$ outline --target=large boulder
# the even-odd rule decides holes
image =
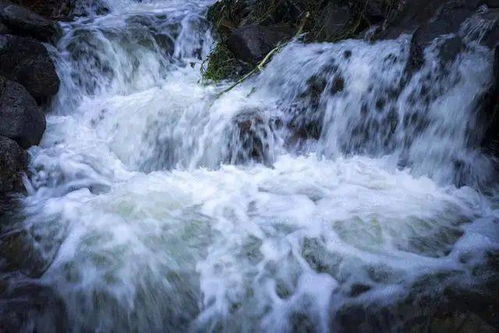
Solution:
[[[417,70],[424,64],[424,49],[438,37],[453,33],[457,33],[464,21],[470,17],[475,13],[476,7],[455,2],[449,2],[440,7],[435,16],[422,23],[415,31],[412,37],[411,44],[411,57],[408,66],[409,71]],[[441,47],[440,53],[441,59],[445,62],[453,60],[461,51],[464,46],[460,38],[456,37],[447,40]]]
[[[57,93],[60,85],[60,81],[55,69],[55,67],[46,49],[42,44],[29,38],[19,37],[8,35],[0,35],[0,74],[9,79],[22,84],[35,99],[40,102],[44,101]]]
[[[432,19],[438,11],[448,0],[408,0],[406,1],[399,1],[398,6],[394,9],[392,14],[384,26],[384,29],[375,37],[382,39],[390,39],[399,37],[402,33],[412,33],[419,27]]]
[[[15,192],[21,192],[24,188],[22,180],[22,173],[26,171],[27,165],[27,153],[14,141],[6,137],[0,136],[0,197],[1,197],[8,193]]]
[[[38,144],[42,138],[46,125],[45,117],[42,111],[40,110],[35,101],[22,85],[10,80],[0,77],[0,135],[13,139],[21,146],[25,148]]]
[[[65,21],[73,19],[76,16],[84,16],[96,14],[99,15],[110,12],[104,0],[24,0],[10,0],[13,2],[30,9],[38,14],[50,19],[61,21]]]
[[[48,18],[61,20],[69,16],[73,9],[73,3],[76,1],[70,0],[10,0],[13,2],[20,5],[25,7],[38,14]]]
[[[13,4],[7,1],[0,0],[0,21],[17,35],[27,36],[35,38],[45,42],[56,40],[61,34],[61,30],[57,23],[41,16],[24,7]]]
[[[319,19],[320,33],[320,39],[329,41],[334,40],[340,39],[348,35],[348,30],[351,29],[350,24],[353,19],[354,19],[352,10],[347,6],[339,6],[330,2],[324,9],[323,13]]]
[[[256,63],[261,60],[274,48],[278,45],[278,43],[291,38],[293,30],[285,26],[274,26],[268,27],[257,25],[249,25],[233,30],[227,41],[228,48],[240,59],[249,63]]]
[[[499,8],[491,8],[490,10],[480,15],[480,19],[484,22],[488,22],[490,28],[484,35],[481,42],[485,45],[492,49],[499,43]],[[499,0],[497,1],[499,4]]]
[[[488,93],[485,97],[483,112],[485,118],[484,121],[488,126],[482,144],[485,149],[497,157],[499,157],[499,45],[495,46],[493,72],[494,70],[494,79]]]

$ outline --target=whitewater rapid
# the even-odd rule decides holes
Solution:
[[[30,149],[32,175],[20,225],[26,232],[43,274],[23,280],[52,290],[62,305],[49,305],[31,313],[23,329],[45,331],[57,326],[73,332],[257,331],[278,332],[313,330],[322,332],[333,331],[335,314],[349,304],[388,304],[406,296],[412,285],[424,278],[429,281],[424,292],[432,293],[447,285],[463,284],[471,288],[488,276],[474,274],[474,268],[485,264],[487,252],[499,249],[499,213],[492,160],[475,149],[470,129],[478,120],[472,109],[491,79],[491,52],[470,38],[467,49],[448,65],[437,62],[438,43],[426,50],[427,64],[407,81],[405,71],[410,45],[409,36],[373,43],[352,40],[334,44],[289,44],[261,73],[227,93],[219,95],[230,83],[205,83],[201,74],[203,63],[214,43],[204,11],[212,1],[152,1],[142,3],[114,2],[110,13],[63,24],[64,36],[52,52],[63,84],[48,116],[46,133],[40,146]]]

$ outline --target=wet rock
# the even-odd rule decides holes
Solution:
[[[68,326],[66,308],[63,301],[56,291],[49,287],[41,285],[35,282],[21,282],[17,281],[10,284],[8,289],[0,296],[0,332],[18,332],[27,331],[27,327],[31,325],[38,327],[42,327],[41,331],[60,332],[68,332]]]
[[[386,1],[380,0],[371,0],[366,3],[365,14],[367,18],[371,23],[375,24],[380,22],[386,19],[386,16],[387,12],[385,8],[386,7],[385,2]]]
[[[339,39],[346,36],[349,28],[349,24],[353,17],[351,9],[349,7],[345,6],[338,7],[336,4],[331,3],[325,8],[321,18],[321,24],[322,28],[321,39],[328,40],[334,40]]]
[[[499,45],[495,47],[493,62],[494,61],[493,69],[494,73],[494,78],[490,88],[484,99],[483,108],[484,123],[488,125],[483,141],[481,145],[483,147],[497,157],[499,157]]]
[[[101,15],[109,13],[109,9],[103,0],[87,0],[83,1],[71,0],[11,0],[12,2],[28,8],[38,14],[50,19],[62,21],[72,20],[75,17],[82,16]]]
[[[489,332],[496,332],[499,322],[498,312],[499,308],[499,284],[497,278],[497,253],[489,254],[487,262],[480,262],[476,267],[481,269],[479,274],[475,278],[475,285],[461,285],[454,283],[456,277],[464,272],[460,271],[444,271],[431,273],[417,278],[411,285],[407,285],[408,294],[400,298],[395,298],[391,304],[380,304],[374,299],[370,302],[363,301],[361,304],[354,299],[340,308],[338,312],[334,314],[332,325],[337,332]]]
[[[25,189],[22,180],[22,174],[27,170],[27,153],[14,141],[6,137],[0,136],[0,197],[6,196],[5,194],[13,192],[21,192]]]
[[[17,4],[25,7],[34,12],[47,18],[54,19],[64,19],[70,16],[70,15],[74,9],[74,5],[78,2],[70,0],[42,0],[44,1],[36,0],[10,0]]]
[[[248,110],[235,117],[231,143],[230,142],[228,159],[230,163],[243,164],[252,161],[269,165],[272,163],[272,158],[270,154],[269,139],[272,134],[267,121],[260,115],[258,110]]]
[[[0,74],[9,79],[17,82],[23,85],[34,98],[39,102],[43,102],[57,93],[60,85],[60,81],[55,69],[55,67],[45,47],[40,43],[29,38],[19,37],[8,35],[0,35]]]
[[[394,10],[384,29],[377,35],[378,38],[383,39],[390,39],[399,37],[402,33],[413,33],[416,29],[430,20],[434,17],[440,7],[449,0],[411,0],[409,1],[400,1],[398,5]]]
[[[498,9],[490,10],[480,15],[480,19],[490,24],[490,27],[483,37],[481,43],[492,49],[499,44],[499,7]]]
[[[364,284],[360,284],[356,283],[358,284],[354,284],[351,286],[350,295],[352,297],[356,297],[372,289],[372,287]]]
[[[253,64],[259,61],[280,42],[287,41],[297,33],[298,29],[303,28],[305,41],[330,41],[353,36],[360,29],[360,25],[354,25],[360,13],[358,8],[349,3],[340,6],[321,0],[272,0],[268,1],[230,0],[222,0],[215,3],[208,11],[208,20],[212,22],[218,35],[219,46],[214,49],[208,60],[208,67],[213,69],[221,66],[215,66],[213,62],[218,63],[221,57],[220,50],[227,50],[223,63],[232,63],[229,69],[221,71],[211,70],[205,71],[204,76],[209,79],[215,76],[220,80],[244,74],[251,70],[252,66],[245,68],[245,64]],[[243,67],[236,62],[244,62]],[[310,13],[307,20],[305,14]],[[225,75],[212,75],[221,73]],[[239,72],[235,76],[233,72]],[[380,0],[384,2],[389,0]]]
[[[315,320],[305,313],[296,312],[289,315],[290,328],[291,328],[290,332],[295,333],[309,333],[318,332],[319,330],[317,326],[317,320]]]
[[[0,236],[0,252],[2,255],[0,262],[0,272],[19,272],[31,278],[38,278],[45,272],[52,262],[52,257],[47,258],[43,252],[46,249],[41,246],[46,245],[37,242],[32,234],[26,230],[22,229],[13,229]]]
[[[58,25],[58,24],[35,13],[26,8],[11,3],[6,1],[0,1],[0,20],[12,31],[17,35],[27,36],[35,38],[45,42],[52,41],[58,39],[61,34],[61,30]]]
[[[4,24],[0,21],[0,34],[9,34],[10,32],[9,28]]]
[[[446,302],[441,302],[436,299],[426,298],[415,302],[405,301],[390,307],[382,307],[354,304],[345,307],[340,310],[334,321],[334,327],[337,332],[445,332],[484,332],[491,333],[496,332],[494,324],[486,320],[481,316],[470,309],[464,309],[471,307],[468,305],[453,305]],[[464,303],[466,300],[458,298],[457,302]]]
[[[13,139],[24,148],[28,148],[39,143],[44,132],[46,124],[45,117],[43,113],[36,104],[35,100],[29,94],[24,87],[17,83],[0,77],[0,135]]]
[[[449,63],[454,61],[458,55],[460,53],[463,51],[465,46],[461,38],[461,37],[456,36],[445,40],[439,47],[439,56],[441,60],[445,63]]]
[[[282,42],[292,37],[292,32],[290,28],[285,26],[274,26],[268,27],[257,25],[249,25],[234,30],[230,35],[227,41],[228,48],[240,59],[249,63],[256,63],[261,60],[274,48],[281,42]]]
[[[25,243],[28,234],[24,231],[14,231],[8,233],[0,238],[0,247],[2,255],[2,259],[0,265],[2,272],[8,272],[20,269],[21,266],[23,266],[26,260],[26,250],[27,246]]]
[[[468,312],[461,313],[459,312],[449,313],[445,313],[437,315],[429,319],[427,324],[432,332],[477,332],[477,331],[485,333],[488,332],[492,333],[496,332],[494,327],[486,323],[478,316],[472,313]]]
[[[450,2],[445,4],[438,10],[433,18],[429,18],[418,27],[414,33],[411,40],[410,58],[407,69],[409,73],[418,70],[425,63],[424,54],[424,49],[434,40],[439,37],[453,33],[457,33],[462,23],[474,13],[476,8],[468,5]],[[447,62],[454,59],[463,47],[462,41],[457,37],[446,40],[443,44],[440,53],[444,62]]]

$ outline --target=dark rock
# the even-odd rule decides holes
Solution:
[[[0,2],[0,20],[12,31],[17,35],[33,37],[45,42],[57,39],[61,34],[61,30],[58,25],[58,24],[39,15],[23,7],[4,1]]]
[[[323,14],[321,18],[321,24],[322,28],[321,37],[325,40],[333,40],[338,39],[346,35],[348,30],[350,21],[352,20],[352,12],[347,6],[339,7],[331,3],[324,10]]]
[[[36,104],[35,100],[29,94],[24,87],[17,83],[0,77],[0,135],[5,136],[14,140],[25,149],[40,142],[46,126],[45,116]]]
[[[59,20],[67,18],[70,16],[74,8],[76,1],[68,0],[11,0],[12,2],[25,7],[34,12],[45,17],[52,19],[57,19]]]
[[[488,93],[485,97],[484,108],[483,106],[484,123],[488,124],[488,127],[485,133],[484,139],[481,146],[499,158],[499,45],[495,47],[494,56],[494,78]]]
[[[433,288],[436,284],[428,283],[437,278],[439,273],[423,279],[420,288],[416,287],[417,283],[412,286],[408,286],[409,294],[389,305],[381,305],[375,301],[361,303],[353,301],[344,305],[334,315],[332,324],[336,332],[492,332],[496,332],[498,321],[497,315],[499,307],[498,297],[499,285],[496,279],[491,279],[490,284],[482,288],[469,287],[465,289],[458,286],[451,286],[441,289]]]
[[[9,28],[4,24],[0,21],[0,34],[9,34],[10,32]]]
[[[499,8],[499,0],[487,0],[486,3],[487,6],[491,8]]]
[[[361,284],[354,284],[351,286],[350,295],[351,297],[355,297],[360,295],[372,289],[371,288],[371,287],[367,285]]]
[[[387,23],[385,29],[376,36],[381,39],[390,39],[399,37],[402,33],[413,33],[417,28],[431,20],[439,10],[448,0],[410,0],[406,1],[400,1],[398,8],[391,16],[392,16]]]
[[[234,122],[234,131],[232,134],[233,139],[229,147],[229,154],[228,159],[231,163],[242,164],[252,161],[269,165],[271,165],[272,161],[269,150],[268,139],[271,134],[269,127],[270,126],[259,114],[259,110],[248,110],[235,117]]]
[[[287,27],[277,26],[267,27],[256,25],[248,25],[234,30],[230,35],[227,41],[228,48],[240,59],[249,63],[256,63],[261,60],[274,48],[278,45],[278,43],[289,39],[292,35],[292,31]]]
[[[380,22],[386,19],[386,17],[385,2],[382,0],[371,0],[366,3],[365,14],[370,23],[375,24]]]
[[[423,24],[420,29],[416,32],[418,43],[423,44],[427,44],[437,37],[445,34],[454,33],[458,31],[461,24],[475,12],[475,8],[471,8],[464,5],[455,5],[451,3],[443,6],[436,17],[430,21]]]
[[[109,13],[109,9],[102,0],[87,0],[83,1],[69,0],[11,0],[12,2],[28,8],[38,14],[50,19],[62,21],[72,20],[74,17],[83,16],[101,15]]]
[[[34,40],[27,38],[8,35],[0,36],[0,74],[11,80],[16,81],[24,86],[35,99],[40,102],[44,101],[58,92],[60,81],[55,69],[55,67],[46,49],[42,44]]]
[[[424,64],[424,49],[434,40],[439,37],[449,34],[458,32],[461,24],[475,12],[474,8],[464,5],[451,2],[442,6],[437,12],[436,16],[423,23],[417,28],[412,37],[411,44],[411,54],[407,69],[410,72],[417,70]],[[449,39],[443,43],[440,50],[440,54],[444,62],[454,59],[461,50],[463,46],[459,37]]]
[[[341,92],[344,90],[345,82],[343,78],[339,76],[334,78],[331,88],[331,93],[334,94]]]
[[[60,295],[54,290],[35,281],[21,281],[13,279],[11,280],[3,281],[9,284],[4,293],[0,295],[0,332],[19,332],[26,331],[26,327],[35,322],[40,324],[40,318],[43,318],[43,324],[39,325],[44,328],[51,328],[46,330],[43,329],[35,331],[69,332],[66,308]],[[19,255],[24,256],[24,252]],[[38,329],[39,326],[35,325]]]
[[[17,192],[22,192],[24,188],[22,180],[22,173],[26,171],[27,165],[27,155],[23,149],[14,141],[6,137],[0,136],[0,196],[4,196],[6,193]]]
[[[0,270],[3,272],[9,272],[18,271],[27,276],[34,278],[40,277],[46,270],[49,266],[51,262],[43,253],[38,246],[42,244],[37,242],[33,235],[28,231],[21,229],[19,230],[11,230],[0,236],[0,253],[2,253],[2,260],[0,260]]]
[[[456,36],[451,38],[447,39],[440,45],[439,50],[439,58],[445,63],[453,62],[461,51],[463,51],[465,46],[461,38],[461,37]]]
[[[485,34],[480,42],[492,49],[499,44],[499,9],[495,9],[486,12],[480,15],[481,19],[489,23],[491,26]]]

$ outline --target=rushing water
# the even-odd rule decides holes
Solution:
[[[229,84],[206,84],[201,77],[202,64],[214,42],[204,13],[211,1],[161,0],[140,2],[110,1],[111,13],[64,24],[65,35],[53,51],[63,85],[48,117],[48,127],[41,146],[31,149],[33,177],[28,181],[29,195],[23,202],[22,218],[16,226],[29,244],[30,259],[21,272],[8,274],[13,297],[2,303],[6,313],[17,305],[29,308],[23,318],[14,317],[25,331],[119,332],[216,331],[335,331],[334,316],[351,303],[386,305],[405,297],[417,281],[427,281],[424,292],[433,293],[450,284],[472,288],[489,275],[475,269],[485,264],[488,252],[499,249],[498,205],[493,161],[476,148],[481,138],[477,104],[492,78],[491,51],[477,44],[470,30],[463,26],[467,48],[454,59],[442,62],[438,56],[446,37],[425,50],[426,64],[413,75],[408,74],[409,36],[373,43],[352,40],[334,44],[290,44],[258,75],[227,93],[219,95]]]

